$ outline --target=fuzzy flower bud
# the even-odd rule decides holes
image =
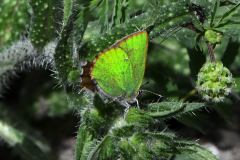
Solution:
[[[219,33],[215,31],[211,30],[207,30],[204,35],[205,39],[209,42],[213,44],[220,43],[222,38],[222,35]]]
[[[209,62],[205,63],[198,74],[197,85],[197,87],[196,87],[200,95],[207,101],[216,102],[220,102],[224,100],[225,96],[229,95],[229,92],[230,94],[234,83],[231,72],[225,67],[224,67],[222,63],[220,62],[212,63]]]

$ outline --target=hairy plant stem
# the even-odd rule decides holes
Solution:
[[[214,45],[210,43],[207,44],[208,50],[208,51],[210,59],[211,62],[214,63],[216,62],[216,59],[214,53]]]

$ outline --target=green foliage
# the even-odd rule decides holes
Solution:
[[[36,102],[33,107],[35,108],[36,112],[37,113],[44,114],[40,112],[47,112],[47,116],[52,117],[62,116],[72,111],[73,107],[69,105],[66,97],[66,93],[61,91],[57,91],[52,93],[46,97],[43,97]]]
[[[111,45],[118,40],[123,37],[139,30],[152,30],[152,32],[150,32],[150,38],[153,38],[157,36],[168,29],[188,23],[192,17],[186,7],[184,2],[180,2],[175,4],[172,4],[171,7],[175,7],[178,9],[171,8],[171,13],[169,10],[170,10],[170,6],[166,6],[161,10],[160,10],[156,8],[151,11],[147,12],[144,13],[131,19],[126,23],[117,26],[108,32],[104,33],[98,37],[98,36],[93,39],[85,45],[83,46],[82,51],[83,53],[79,56],[81,56],[82,60],[88,60],[92,61],[98,52],[99,52]],[[165,14],[170,13],[172,14],[167,15]],[[181,21],[181,24],[179,24],[179,21]],[[154,29],[151,28],[154,26]],[[85,33],[88,34],[90,33]]]
[[[31,8],[32,6],[33,15],[31,23],[30,38],[32,43],[36,48],[41,49],[51,40],[56,37],[57,32],[59,31],[59,27],[61,25],[62,17],[61,12],[58,10],[62,7],[58,1],[50,0],[40,0],[42,1],[36,0],[31,0],[30,2]]]
[[[28,18],[27,18],[29,14],[29,5],[26,1],[22,0],[14,1],[4,0],[0,2],[0,51],[3,47],[3,46],[7,45],[16,40],[20,38],[23,33],[28,26],[26,25],[30,22]]]
[[[65,25],[67,22],[71,14],[71,12],[73,5],[73,1],[71,0],[65,0],[63,1],[64,5],[63,3],[64,11],[63,24]]]
[[[147,106],[147,110],[149,110],[151,116],[163,119],[168,118],[174,117],[176,115],[180,115],[189,112],[195,111],[204,107],[205,107],[205,104],[203,103],[189,103],[177,102],[173,102],[169,101],[171,102],[154,103],[150,104]]]
[[[37,69],[48,69],[52,67],[53,62],[53,56],[56,44],[54,43],[56,42],[51,42],[46,45],[40,55],[36,49],[35,51],[34,47],[28,39],[24,40],[21,40],[16,42],[11,45],[11,47],[5,49],[1,52],[0,53],[0,95],[3,94],[3,93],[8,86],[10,81],[15,77],[17,77],[18,72],[24,72]]]
[[[210,24],[205,24],[205,27],[216,31],[224,34],[224,33],[233,37],[236,36],[235,38],[239,37],[239,35],[237,33],[239,29],[239,22],[237,17],[239,16],[239,8],[240,4],[239,2],[235,4],[234,3],[228,6],[220,6],[220,1],[218,0],[216,0],[214,6],[213,10],[211,11]]]
[[[200,120],[192,117],[196,115],[201,119],[200,110],[204,115],[202,120],[208,121],[209,114],[205,114],[203,109],[212,106],[225,119],[229,117],[222,106],[229,106],[237,100],[239,92],[239,67],[240,62],[239,55],[240,36],[239,19],[240,15],[239,2],[234,0],[230,1],[175,0],[171,1],[164,0],[160,1],[154,0],[145,1],[141,0],[132,1],[128,0],[59,0],[32,0],[28,2],[20,0],[14,1],[2,0],[0,8],[0,91],[2,97],[0,111],[0,138],[16,151],[23,159],[56,159],[58,150],[55,144],[58,139],[51,140],[51,146],[45,143],[45,139],[32,130],[40,130],[45,134],[45,127],[39,127],[31,128],[31,125],[42,123],[41,120],[47,117],[46,121],[57,120],[57,126],[62,126],[60,133],[68,129],[59,119],[71,116],[73,109],[81,118],[76,138],[75,153],[75,160],[93,160],[122,159],[143,160],[147,159],[176,160],[216,160],[216,156],[195,142],[177,137],[168,127],[169,120],[174,119],[201,132],[206,126],[199,124]],[[149,35],[149,50],[147,58],[145,80],[150,83],[142,86],[147,92],[140,93],[138,97],[139,105],[131,104],[130,108],[125,108],[118,98],[104,96],[100,87],[90,81],[91,68],[86,68],[85,64],[91,65],[98,54],[125,36],[141,30],[147,31]],[[46,83],[31,86],[31,95],[26,96],[26,88],[16,86],[11,86],[11,80],[19,74],[21,78],[18,82],[30,84],[35,82],[30,80],[24,82],[28,77],[28,71],[41,71],[45,70],[51,71],[56,79],[57,86],[62,86],[61,91],[52,90],[53,83],[44,76],[36,78],[41,79]],[[4,111],[12,105],[18,109],[19,117],[24,117],[28,127],[22,127],[18,123],[22,118],[12,119],[12,111]],[[90,82],[85,82],[90,86],[96,89],[91,91],[80,83],[87,77]],[[37,94],[33,92],[35,87],[52,89]],[[9,90],[13,92],[17,100],[4,94],[9,84]],[[47,132],[45,136],[50,139],[57,136],[56,130],[52,137]],[[165,97],[163,101],[158,94],[159,93]],[[203,101],[213,102],[208,104]],[[102,73],[107,71],[98,71]]]
[[[208,159],[206,160],[214,160],[217,158],[214,155],[200,146],[195,144],[192,144],[188,142],[182,142],[181,146],[182,145],[183,145],[181,149],[182,150],[181,153],[183,153],[178,155],[174,158],[177,160],[191,160],[195,159],[202,160]]]
[[[63,84],[65,85],[67,81],[68,80],[72,81],[73,72],[71,71],[77,72],[78,68],[75,68],[79,65],[75,65],[74,62],[75,57],[74,52],[78,52],[78,47],[75,45],[81,43],[82,37],[85,30],[87,24],[86,20],[88,12],[88,9],[85,8],[81,11],[80,12],[81,7],[84,7],[84,3],[80,5],[78,2],[74,1],[75,3],[72,4],[72,9],[70,13],[65,13],[70,15],[68,19],[65,18],[66,23],[63,27],[62,31],[61,32],[59,41],[56,47],[56,54],[54,55],[55,61],[55,65],[56,69],[58,72],[59,79],[61,79]],[[68,12],[70,11],[66,10],[64,11]],[[75,31],[72,33],[73,29]],[[79,74],[81,71],[80,69]],[[75,7],[80,7],[78,8]]]
[[[31,127],[31,129],[21,122],[21,119],[18,118],[10,112],[1,104],[0,109],[1,109],[0,118],[0,138],[4,140],[10,147],[14,147],[16,151],[23,159],[27,159],[38,160],[44,159],[48,160],[49,154],[48,156],[49,150],[50,149],[48,145],[48,144],[45,143],[42,138],[40,138],[36,132],[35,133]],[[18,125],[15,125],[16,121],[18,121]]]
[[[190,103],[168,102],[151,104],[144,110],[132,108],[126,113],[123,112],[123,108],[118,105],[113,108],[110,106],[103,106],[100,108],[89,108],[82,111],[82,119],[78,134],[76,150],[77,159],[117,159],[117,157],[121,157],[123,159],[152,159],[158,157],[167,159],[175,155],[182,156],[186,153],[191,154],[196,151],[199,154],[194,154],[190,159],[196,159],[200,158],[211,159],[216,159],[214,155],[204,149],[193,142],[183,141],[177,138],[176,136],[169,132],[162,132],[166,127],[162,120],[168,118],[178,116],[185,113],[190,112],[203,107],[204,105],[200,103]],[[106,105],[96,96],[94,105],[99,107],[102,105]],[[107,107],[111,114],[108,114],[101,109]],[[122,114],[113,114],[118,112],[122,110]]]

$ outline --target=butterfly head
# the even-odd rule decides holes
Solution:
[[[125,100],[129,103],[131,104],[136,103],[138,104],[137,96],[139,95],[139,92],[135,92],[137,93],[132,93],[125,97]]]

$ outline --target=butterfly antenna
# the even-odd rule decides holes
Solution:
[[[163,33],[163,37],[161,41],[160,40],[160,44],[164,42],[176,33],[178,30],[176,30],[180,27],[175,27],[175,28],[168,30],[164,35]]]
[[[141,30],[137,25],[135,26],[138,31],[142,31]]]
[[[150,93],[159,97],[157,101],[158,103],[163,97],[163,96],[154,92],[147,90],[140,90],[141,92],[145,92]]]
[[[148,81],[146,82],[145,82],[140,86],[142,87],[147,85],[151,82]]]
[[[178,27],[180,26],[176,27],[171,31],[170,30],[168,35],[168,33],[165,34],[162,41],[160,41],[160,45],[162,43],[172,36],[183,28],[184,27]]]

